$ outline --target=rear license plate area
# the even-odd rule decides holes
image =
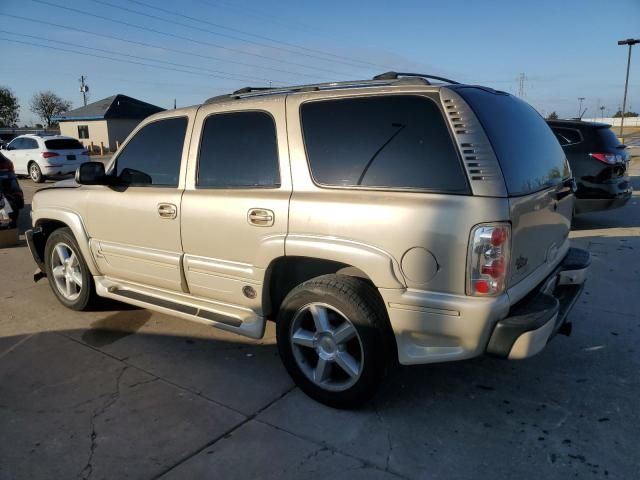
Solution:
[[[67,155],[67,159],[70,160],[76,160],[76,155]]]

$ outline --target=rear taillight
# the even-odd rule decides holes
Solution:
[[[511,230],[510,223],[491,223],[475,226],[471,233],[469,247],[467,276],[468,280],[467,294],[477,296],[494,296],[504,292],[509,262]]]
[[[42,152],[42,157],[46,159],[47,158],[55,157],[59,156],[59,154],[54,152]]]
[[[618,163],[621,163],[625,161],[625,155],[606,153],[590,153],[589,155],[593,158],[607,164],[614,165]]]

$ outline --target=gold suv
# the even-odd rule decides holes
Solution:
[[[589,261],[588,252],[570,248],[568,239],[575,186],[563,150],[541,116],[527,103],[503,92],[426,75],[387,73],[370,80],[270,89],[243,89],[190,108],[167,111],[149,117],[138,126],[107,166],[91,161],[80,166],[75,178],[38,191],[33,200],[33,229],[26,234],[35,259],[60,302],[76,311],[89,308],[97,296],[115,299],[256,338],[263,336],[267,318],[276,321],[278,348],[285,367],[302,390],[318,401],[340,408],[354,407],[372,397],[390,363],[421,364],[465,359],[487,353],[515,360],[537,354],[555,333],[570,331],[567,315],[582,289]]]

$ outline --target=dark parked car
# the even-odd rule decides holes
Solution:
[[[567,156],[572,172],[577,184],[575,210],[576,214],[622,207],[631,198],[632,190],[630,179],[628,175],[628,164],[630,157],[626,149],[625,145],[621,144],[609,125],[604,123],[587,122],[579,120],[551,120],[547,122],[557,137]]]
[[[17,225],[17,221],[19,214],[19,210],[24,207],[24,196],[15,174],[13,163],[0,153],[0,196],[8,201],[13,211],[10,215],[11,221],[9,228],[15,228]]]

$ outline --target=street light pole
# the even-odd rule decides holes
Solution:
[[[629,39],[618,41],[618,45],[628,45],[628,56],[626,72],[626,76],[624,93],[623,100],[621,116],[620,137],[623,138],[623,129],[625,114],[627,94],[631,55],[632,46],[638,43],[640,43],[640,39],[633,39],[629,38]]]

